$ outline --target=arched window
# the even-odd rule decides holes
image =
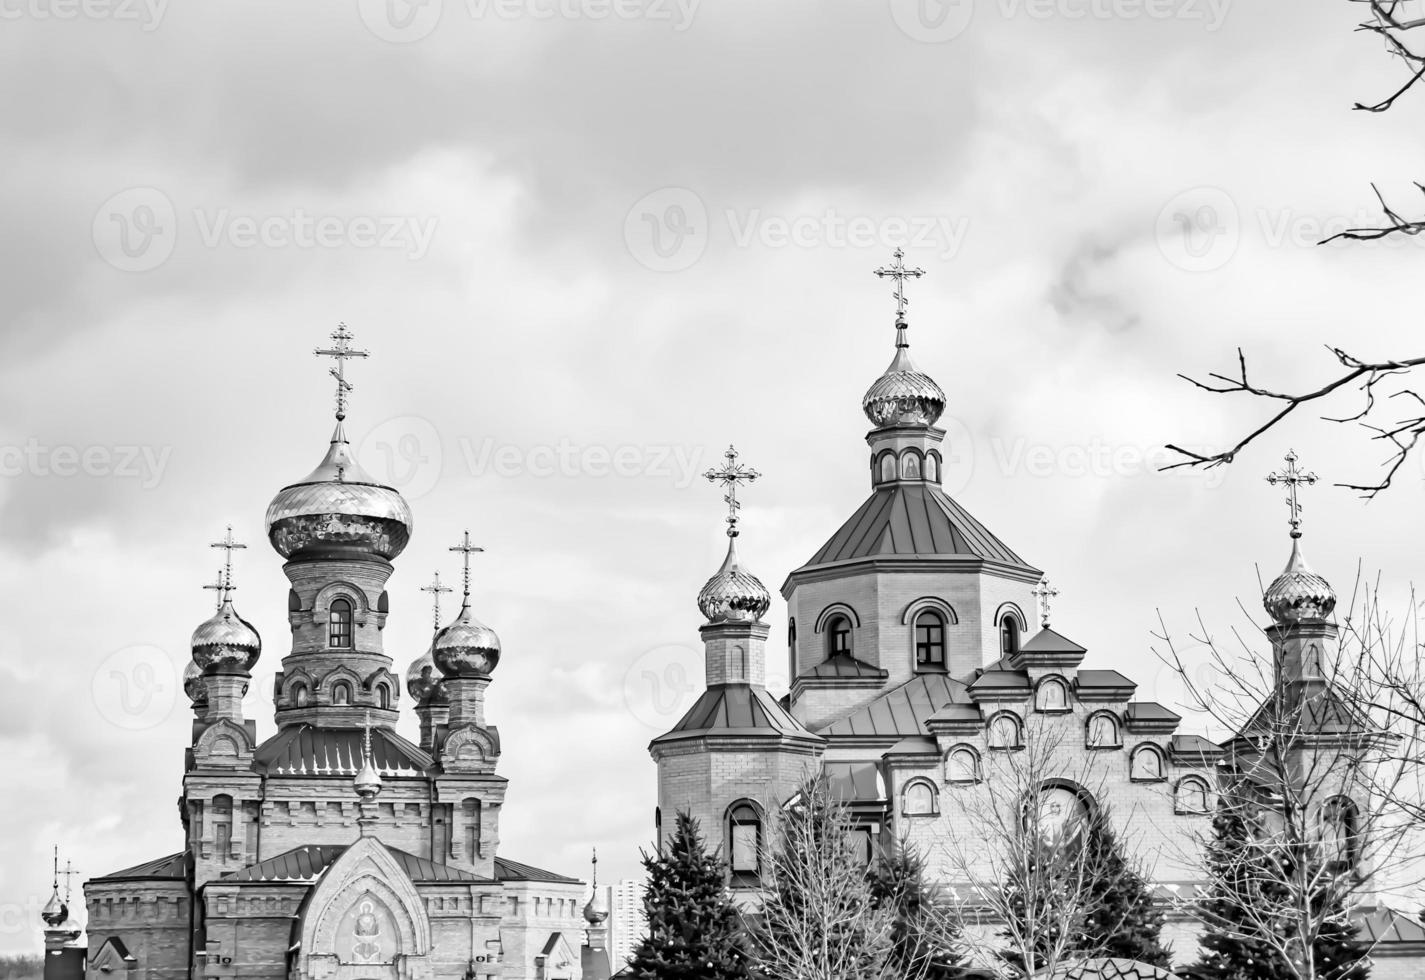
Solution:
[[[1016,749],[1022,746],[1020,735],[1020,723],[1018,718],[1010,712],[1002,712],[991,718],[988,727],[988,744],[991,749],[1007,750]]]
[[[852,652],[852,638],[850,622],[845,616],[835,616],[826,625],[827,645],[827,654],[828,658],[844,654],[849,656]]]
[[[655,827],[655,844],[657,851],[660,855],[663,853],[663,829],[661,811],[661,807],[655,807],[654,819]]]
[[[921,459],[918,453],[912,450],[907,450],[901,458],[901,475],[903,479],[912,480],[917,480],[921,478]]]
[[[1086,746],[1093,749],[1112,748],[1121,748],[1121,739],[1118,721],[1112,714],[1105,712],[1099,712],[1090,717],[1086,725]]]
[[[1015,617],[1011,614],[1006,614],[1001,618],[1000,625],[1001,656],[1008,657],[1017,654],[1020,648],[1020,634],[1019,625]]]
[[[929,816],[938,814],[938,794],[934,786],[927,779],[914,779],[905,786],[902,797],[902,816]]]
[[[1351,868],[1356,864],[1359,850],[1359,811],[1352,799],[1339,795],[1328,800],[1322,805],[1319,818],[1321,839],[1325,859],[1339,869]]]
[[[376,689],[378,705],[381,709],[389,709],[391,706],[391,698],[390,689],[384,684],[379,684]]]
[[[1185,776],[1178,784],[1175,796],[1175,811],[1180,814],[1205,814],[1209,812],[1209,790],[1206,781],[1196,776]]]
[[[731,653],[731,664],[734,675],[733,680],[748,680],[748,661],[746,648],[740,645],[735,645]]]
[[[918,615],[915,621],[915,650],[916,664],[918,668],[941,669],[945,668],[945,621],[939,613],[934,611],[924,611]]]
[[[350,648],[352,644],[352,606],[349,600],[339,597],[331,602],[329,608],[329,648]]]
[[[1061,713],[1070,710],[1067,684],[1059,677],[1045,677],[1039,682],[1035,698],[1035,706],[1037,711],[1047,713]]]
[[[888,452],[880,458],[880,482],[889,482],[894,481],[896,474],[896,462],[894,456]]]
[[[1036,832],[1044,844],[1056,849],[1079,840],[1089,823],[1093,810],[1092,799],[1078,786],[1058,781],[1049,781],[1042,785],[1036,793],[1031,792],[1025,804],[1025,819],[1033,822],[1028,829]]]
[[[974,783],[980,781],[980,766],[978,753],[970,746],[958,746],[951,749],[945,758],[946,782],[954,784]]]
[[[762,826],[760,812],[750,801],[743,800],[735,803],[729,808],[727,816],[727,852],[729,856],[729,864],[735,884],[754,884],[760,876],[760,859],[762,847]]]
[[[467,798],[462,801],[462,827],[464,834],[465,855],[467,860],[473,860],[481,854],[481,801],[473,798]]]
[[[345,682],[339,682],[332,686],[332,705],[349,705],[351,702],[351,686]]]
[[[1165,763],[1161,751],[1156,745],[1145,743],[1134,749],[1130,762],[1130,778],[1134,781],[1163,781],[1166,777]]]
[[[297,707],[303,707],[308,703],[309,693],[307,686],[305,684],[298,682],[291,688],[289,697],[292,704]]]
[[[926,455],[924,470],[925,479],[930,482],[939,482],[939,463],[938,458],[934,453]]]
[[[233,798],[225,793],[213,797],[211,809],[211,822],[213,834],[213,852],[217,860],[224,862],[229,861],[232,844]]]

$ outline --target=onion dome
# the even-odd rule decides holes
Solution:
[[[501,652],[500,640],[493,630],[479,621],[469,609],[468,595],[456,620],[436,634],[431,654],[436,667],[446,678],[467,678],[488,676],[498,664]]]
[[[406,686],[408,693],[418,706],[441,700],[443,693],[442,683],[443,678],[435,663],[433,655],[434,643],[424,654],[412,662],[406,673]]]
[[[203,682],[203,670],[193,659],[184,669],[182,681],[184,692],[194,705],[199,705],[207,702],[207,691],[206,686]]]
[[[610,914],[610,908],[606,890],[599,887],[597,877],[597,854],[596,849],[593,853],[592,865],[593,869],[591,887],[592,894],[590,899],[583,909],[583,916],[590,925],[596,927],[602,925],[608,918]]]
[[[897,335],[896,354],[884,373],[872,384],[863,398],[863,410],[870,421],[877,427],[909,425],[934,425],[943,413],[946,400],[944,392],[933,379],[918,370],[911,359],[906,334],[906,321],[898,316],[896,323]]]
[[[194,631],[192,638],[193,661],[207,674],[247,673],[259,658],[261,650],[260,637],[254,628],[236,614],[230,597],[225,596],[217,612]]]
[[[327,454],[315,470],[301,480],[282,489],[270,503],[266,516],[267,533],[274,549],[285,558],[373,556],[388,560],[396,558],[408,544],[413,524],[412,514],[406,501],[395,489],[377,482],[357,465],[339,418]]]
[[[69,916],[67,905],[61,898],[56,883],[51,897],[41,911],[40,916],[45,923],[52,928],[58,927],[66,922]]]
[[[364,803],[369,803],[381,792],[383,785],[379,773],[372,760],[371,743],[371,734],[369,726],[364,731],[362,747],[362,766],[354,778],[354,789]]]
[[[1286,567],[1267,589],[1263,597],[1264,607],[1278,624],[1284,625],[1306,621],[1320,621],[1330,616],[1337,602],[1337,595],[1329,583],[1309,568],[1302,554],[1297,537],[1293,536],[1292,552]]]
[[[770,594],[762,582],[742,565],[736,551],[734,534],[729,537],[727,556],[719,570],[700,590],[697,602],[700,609],[709,622],[758,622],[771,605]]]

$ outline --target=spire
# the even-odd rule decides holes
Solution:
[[[877,277],[894,279],[895,289],[891,295],[896,301],[896,352],[891,363],[863,397],[863,410],[872,423],[879,428],[903,426],[933,426],[945,409],[945,395],[933,379],[917,370],[910,357],[907,333],[905,282],[908,278],[918,279],[926,274],[923,269],[905,267],[903,250],[896,248],[891,265],[873,270]]]
[[[596,846],[593,850],[592,863],[592,880],[591,885],[592,893],[589,901],[583,909],[583,914],[587,922],[594,927],[599,927],[608,919],[610,912],[607,899],[599,888],[597,876],[597,851]]]
[[[328,372],[336,380],[336,408],[335,415],[338,425],[332,441],[337,442],[337,433],[345,441],[341,424],[345,419],[347,394],[354,388],[345,378],[345,363],[347,359],[369,357],[369,351],[352,349],[349,344],[354,337],[343,321],[331,335],[334,344],[328,349],[315,348],[314,355],[334,358],[335,364]]]
[[[58,849],[56,845],[53,850],[53,872],[52,895],[40,914],[43,921],[52,929],[62,926],[68,920],[68,877],[71,872],[66,871],[66,896],[61,900],[58,881],[60,875],[59,866]]]
[[[1031,593],[1038,599],[1040,608],[1041,625],[1043,629],[1049,629],[1051,616],[1051,600],[1060,594],[1058,590],[1051,586],[1047,577],[1044,577]]]
[[[721,568],[703,587],[698,596],[699,608],[710,622],[737,621],[759,621],[770,606],[770,595],[762,583],[742,566],[735,549],[741,505],[737,498],[737,488],[740,483],[751,483],[762,476],[759,472],[741,464],[735,447],[730,445],[724,456],[724,466],[720,469],[710,469],[703,475],[711,482],[720,484],[725,488],[724,499],[728,507],[727,521],[728,550]]]
[[[1303,509],[1298,496],[1299,488],[1316,484],[1319,478],[1314,472],[1303,472],[1297,465],[1299,457],[1291,450],[1283,457],[1286,464],[1282,472],[1269,474],[1265,479],[1273,486],[1284,485],[1287,489],[1286,501],[1292,548],[1285,570],[1270,584],[1263,597],[1264,607],[1280,626],[1307,620],[1324,621],[1334,609],[1337,599],[1334,590],[1324,578],[1311,571],[1301,551],[1300,540],[1303,534],[1301,513]]]

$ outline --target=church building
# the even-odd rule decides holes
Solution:
[[[337,423],[324,457],[311,473],[279,490],[266,512],[266,532],[290,582],[287,606],[292,641],[274,685],[276,734],[259,743],[242,704],[263,645],[255,629],[238,614],[232,598],[232,531],[216,546],[226,550],[227,567],[215,586],[217,611],[195,629],[184,686],[195,713],[179,804],[183,849],[85,882],[88,977],[115,980],[413,980],[454,977],[464,980],[582,980],[586,923],[599,938],[608,909],[596,900],[584,908],[585,882],[511,859],[499,851],[507,779],[497,773],[501,734],[485,717],[485,700],[501,656],[501,640],[471,609],[469,533],[453,549],[466,560],[461,607],[453,621],[436,628],[430,647],[400,679],[381,639],[391,609],[386,584],[414,529],[411,510],[398,491],[371,478],[356,462],[345,432],[347,360],[364,356],[343,324],[322,354],[336,359]],[[403,685],[421,722],[419,745],[395,732]],[[50,929],[63,946],[63,919]]]

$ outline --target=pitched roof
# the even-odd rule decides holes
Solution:
[[[857,762],[825,762],[824,769],[831,793],[836,798],[845,802],[878,801],[884,799],[883,788],[876,762],[861,761]]]
[[[819,730],[826,737],[875,737],[900,739],[908,736],[925,734],[924,722],[948,703],[968,703],[965,684],[940,673],[919,674],[905,683],[883,694],[868,704],[836,720]]]
[[[738,735],[771,735],[821,741],[788,713],[765,689],[740,683],[714,685],[706,690],[671,730],[653,740],[654,744],[711,733]]]
[[[581,883],[580,879],[565,876],[497,856],[494,861],[496,881],[538,881],[564,883]]]
[[[312,882],[346,850],[348,845],[303,845],[243,869],[223,875],[223,880],[230,882]],[[387,850],[413,882],[481,882],[491,880],[466,871],[419,857],[386,845]]]
[[[896,484],[875,491],[807,563],[804,568],[879,556],[957,556],[978,558],[1026,568],[1030,567],[1006,545],[938,487],[931,484]]]
[[[1244,725],[1237,736],[1241,737],[1260,733],[1273,734],[1362,734],[1372,731],[1375,727],[1370,719],[1352,706],[1329,685],[1323,685],[1312,690],[1288,685],[1282,701],[1269,698],[1262,703]]]
[[[1010,670],[987,670],[980,673],[978,677],[968,686],[970,691],[980,691],[996,689],[1029,689],[1030,683],[1027,672]]]
[[[1358,926],[1360,938],[1377,947],[1398,943],[1425,944],[1425,924],[1385,906],[1378,906],[1372,909],[1364,910],[1355,917]]]
[[[887,750],[886,755],[897,754],[926,754],[939,755],[938,743],[935,738],[928,736],[909,736],[895,743],[891,748]]]
[[[1085,648],[1046,626],[1022,645],[1019,652],[1023,654],[1050,653],[1068,653],[1079,654],[1087,652]]]
[[[183,880],[186,876],[186,852],[179,852],[133,866],[92,880],[97,881],[141,880]]]
[[[1156,702],[1130,702],[1125,709],[1125,716],[1129,723],[1151,721],[1176,722],[1181,720],[1181,716],[1162,705]]]
[[[1116,670],[1106,669],[1080,669],[1077,673],[1077,685],[1081,688],[1136,688],[1136,683]]]
[[[857,678],[884,679],[888,676],[888,672],[857,659],[849,654],[840,653],[819,663],[809,670],[798,675],[798,679],[809,678]]]
[[[362,766],[363,729],[318,728],[306,723],[286,726],[259,746],[255,755],[255,763],[271,774],[313,776],[355,776]],[[372,761],[382,777],[424,774],[434,765],[434,758],[389,728],[372,728],[371,733]]]

